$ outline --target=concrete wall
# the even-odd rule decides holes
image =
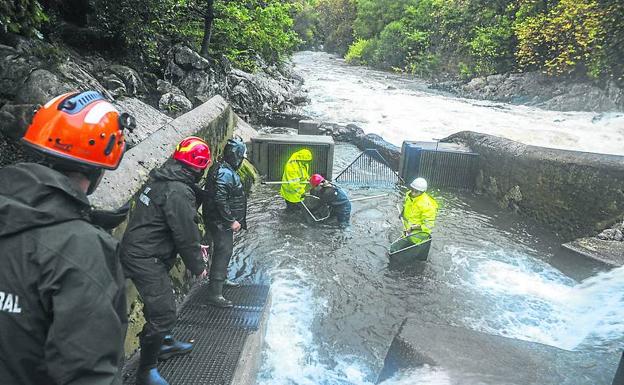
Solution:
[[[618,156],[553,149],[526,145],[502,138],[468,131],[464,131],[450,136],[442,141],[461,143],[465,144],[480,155],[477,189],[495,198],[503,208],[508,208],[536,219],[559,233],[563,238],[570,239],[594,234],[622,219],[624,212],[624,157]]]
[[[232,137],[240,122],[228,103],[221,96],[215,96],[207,102],[183,115],[165,124],[127,151],[118,169],[113,172],[107,172],[99,188],[90,198],[92,205],[108,209],[118,207],[132,199],[148,180],[149,171],[163,164],[170,157],[179,141],[190,135],[199,136],[209,143],[214,159],[218,156],[228,138]],[[128,280],[127,291],[129,318],[128,331],[126,341],[126,356],[131,355],[139,345],[137,335],[143,327],[142,304],[132,283]],[[171,273],[177,296],[180,302],[191,286],[191,278],[179,258]],[[254,178],[253,167],[248,165],[245,171],[246,184],[250,179]],[[113,233],[118,238],[122,238],[126,223],[122,223]]]

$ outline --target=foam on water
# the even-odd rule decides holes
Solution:
[[[366,133],[375,133],[392,143],[400,146],[403,140],[429,140],[442,138],[459,131],[468,130],[501,136],[527,144],[556,148],[624,155],[624,113],[599,114],[590,112],[568,112],[550,111],[532,107],[444,96],[428,88],[426,82],[408,77],[359,67],[350,66],[328,54],[320,52],[301,52],[294,56],[295,68],[303,77],[312,102],[302,108],[303,112],[319,120],[340,123],[354,123],[362,127]]]
[[[597,346],[620,339],[624,332],[624,267],[599,274],[580,283],[574,281],[546,263],[519,252],[494,250],[489,246],[480,250],[451,247],[447,248],[459,268],[460,282],[484,301],[478,315],[467,316],[464,320],[473,329],[493,334],[551,345],[571,351],[583,343]]]

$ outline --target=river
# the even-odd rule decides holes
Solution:
[[[340,123],[353,123],[362,127],[366,133],[378,134],[391,143],[400,146],[403,140],[429,140],[442,138],[459,131],[467,130],[502,136],[525,144],[592,152],[624,155],[624,113],[559,112],[503,103],[458,98],[428,88],[427,83],[416,78],[348,65],[343,60],[322,52],[301,52],[294,55],[295,70],[303,77],[312,102],[301,108],[301,112],[321,121]]]
[[[609,270],[604,266],[563,251],[556,236],[538,224],[520,218],[471,193],[452,191],[432,191],[440,206],[429,260],[409,272],[389,269],[387,262],[387,247],[397,237],[401,227],[396,208],[403,198],[398,191],[350,188],[348,193],[353,197],[389,193],[387,198],[354,203],[351,228],[343,230],[306,221],[304,215],[288,215],[276,188],[260,185],[255,187],[249,202],[249,230],[236,238],[234,256],[230,270],[231,278],[243,281],[270,282],[272,299],[258,385],[374,385],[392,339],[406,316],[428,323],[453,326],[515,339],[540,343],[590,356],[612,353],[614,358],[624,347],[624,268]],[[463,124],[477,124],[460,120],[470,110],[484,118],[484,126],[498,119],[519,131],[529,123],[520,121],[520,115],[536,123],[538,116],[572,116],[574,121],[590,126],[593,114],[572,114],[549,112],[515,106],[500,108],[474,105],[484,103],[455,99],[426,91],[418,80],[405,79],[401,97],[413,114],[420,99],[438,107],[438,111],[429,111],[426,120],[439,122],[437,128],[427,128],[427,133],[406,131],[397,123],[409,115],[401,107],[382,100],[387,93],[398,91],[401,77],[345,65],[324,53],[303,53],[295,56],[298,70],[304,74],[313,101],[304,112],[333,121],[351,122],[359,119],[367,131],[382,134],[398,144],[402,138],[429,139],[446,135],[456,131],[444,122],[456,119]],[[443,368],[424,366],[385,381],[382,385],[452,385],[467,384],[458,373],[446,373]],[[616,358],[600,364],[606,369],[588,377],[584,366],[571,370],[569,385],[609,385],[617,362]],[[340,143],[335,150],[334,175],[358,155],[357,147]],[[361,116],[374,114],[365,107],[383,103],[385,124],[363,120]],[[445,101],[459,114],[444,117],[440,110]],[[478,375],[476,384],[501,385]],[[395,90],[383,85],[388,78],[397,85]],[[533,143],[553,145],[546,136]],[[379,93],[377,97],[370,87],[371,83]],[[604,118],[613,122],[619,117]]]

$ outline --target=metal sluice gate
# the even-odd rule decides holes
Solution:
[[[387,188],[393,187],[404,182],[399,175],[376,149],[366,149],[334,179],[335,181],[343,185],[350,185],[370,187]]]
[[[188,354],[171,358],[158,364],[161,375],[171,384],[180,385],[228,385],[232,383],[247,338],[259,328],[269,293],[269,286],[257,285],[224,288],[224,296],[233,301],[235,307],[227,309],[219,308],[207,304],[208,285],[205,283],[191,291],[179,314],[177,322],[172,334],[177,339],[184,341],[194,340],[193,350]],[[128,363],[124,371],[124,385],[135,385],[136,362]]]

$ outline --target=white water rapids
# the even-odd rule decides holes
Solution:
[[[624,113],[561,112],[488,101],[465,99],[443,95],[439,92],[428,89],[427,84],[421,80],[345,64],[343,60],[323,52],[301,52],[294,55],[295,70],[303,77],[312,102],[302,108],[301,112],[321,121],[358,124],[367,133],[375,133],[399,147],[404,140],[418,140],[429,141],[443,138],[457,132],[467,130],[496,135],[531,145],[609,154],[624,155]]]
[[[566,256],[560,258],[557,240],[531,224],[526,224],[477,199],[447,195],[436,197],[441,204],[432,251],[423,271],[417,276],[401,276],[388,271],[386,249],[400,225],[394,214],[401,197],[397,195],[385,202],[370,202],[354,205],[352,230],[343,232],[306,225],[281,213],[283,203],[275,200],[275,191],[262,189],[251,199],[250,229],[236,249],[237,263],[246,268],[243,278],[260,274],[271,281],[272,304],[258,385],[373,385],[389,343],[407,313],[425,322],[445,324],[526,341],[536,342],[585,354],[616,353],[624,348],[624,267],[608,271],[597,265],[587,266]],[[306,52],[295,55],[296,70],[303,76],[312,101],[300,111],[322,121],[359,124],[367,133],[376,133],[398,146],[404,140],[433,140],[465,129],[499,135],[533,145],[624,155],[624,113],[549,112],[535,108],[449,97],[428,89],[422,81],[345,64],[325,53]],[[447,372],[444,367],[426,366],[397,373],[381,385],[459,385],[458,374]],[[570,375],[572,385],[587,385],[585,367]],[[335,164],[348,164],[355,154],[342,152],[337,145]],[[604,373],[591,384],[601,384],[614,374]],[[499,385],[484,379],[483,384]]]

